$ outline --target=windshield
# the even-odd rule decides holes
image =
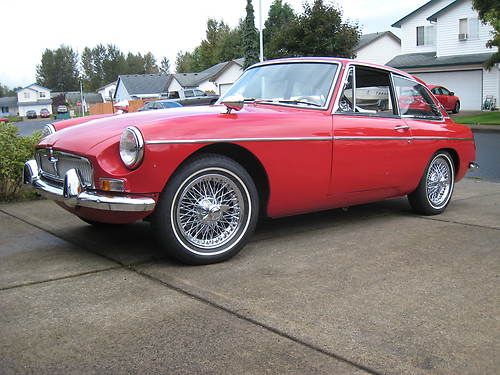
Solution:
[[[248,101],[258,101],[306,106],[325,107],[327,104],[329,93],[336,73],[338,68],[338,64],[314,62],[300,62],[296,63],[289,63],[275,64],[260,66],[247,70],[223,97],[221,101],[230,96],[236,95],[240,95]]]

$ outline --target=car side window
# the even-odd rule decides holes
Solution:
[[[426,89],[422,84],[403,77],[394,75],[393,78],[395,89],[398,100],[399,109],[401,116],[428,119],[441,119],[442,115],[437,105],[436,105]]]
[[[200,90],[194,90],[196,96],[206,96],[205,92]]]
[[[442,95],[450,95],[450,91],[443,87],[440,88],[440,89],[442,93]]]
[[[183,92],[185,93],[184,94],[186,98],[193,97],[194,95],[193,96],[193,91],[191,90],[187,90]]]
[[[431,90],[434,95],[442,95],[440,88],[436,87]]]
[[[179,97],[179,92],[177,91],[172,91],[168,93],[168,99],[178,99]]]
[[[337,112],[342,113],[365,114],[379,116],[392,116],[396,115],[393,102],[393,96],[391,86],[390,73],[385,71],[366,67],[357,66],[350,68],[343,90],[342,90]]]

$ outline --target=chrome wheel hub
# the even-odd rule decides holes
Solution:
[[[229,242],[238,232],[244,220],[245,212],[243,197],[240,189],[232,179],[222,174],[210,173],[196,178],[185,186],[181,187],[176,212],[176,223],[183,238],[191,245],[208,250],[217,248]]]
[[[428,171],[426,185],[427,197],[432,206],[438,207],[442,206],[447,201],[451,188],[451,172],[450,167],[446,160],[441,157],[436,157],[431,164]]]

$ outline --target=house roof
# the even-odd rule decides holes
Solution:
[[[109,86],[114,85],[118,84],[117,83],[117,81],[114,81],[109,83],[105,85],[102,85],[104,86],[98,88],[96,91],[100,91],[104,89]]]
[[[472,54],[464,55],[457,55],[436,57],[435,52],[431,52],[427,53],[415,53],[399,55],[395,57],[385,65],[400,69],[447,66],[481,64],[491,57],[493,53]]]
[[[17,100],[18,102],[17,96],[13,96],[9,97],[0,97],[0,106],[5,107],[17,107]]]
[[[422,10],[426,9],[426,8],[434,3],[440,0],[431,0],[426,3],[422,5],[422,6],[413,11],[391,25],[391,27],[401,28],[401,23],[403,23],[404,22],[411,17]]]
[[[361,49],[371,43],[386,35],[393,38],[399,43],[401,43],[401,40],[394,34],[390,31],[384,31],[382,32],[378,32],[361,35],[360,39],[359,39],[358,43],[354,49],[356,51]]]
[[[81,99],[81,95],[80,91],[72,91],[68,92],[55,92],[51,93],[51,97],[54,98],[62,94],[65,96],[65,100],[71,103],[75,103],[80,101]],[[86,103],[89,104],[102,103],[102,97],[100,94],[92,92],[84,92],[83,95]]]
[[[169,79],[171,79],[170,74],[135,74],[133,75],[121,75],[118,77],[117,86],[118,86],[120,82],[126,87],[127,91],[131,96],[135,95],[144,94],[157,94],[162,93],[167,85]]]
[[[461,3],[466,0],[456,0],[446,6],[435,13],[428,17],[427,16],[427,20],[432,22],[436,22],[438,17],[445,13],[449,10],[453,8]]]
[[[228,68],[233,64],[240,65],[238,66],[242,67],[244,62],[244,58],[240,58],[232,60],[223,62],[214,65],[200,72],[196,73],[178,73],[174,74],[175,79],[178,81],[181,86],[186,87],[195,87],[202,82],[208,80],[214,80]]]
[[[26,86],[22,88],[17,90],[16,92],[18,92],[24,89],[30,89],[35,91],[37,91],[33,89],[32,86],[36,86],[42,89],[49,91],[51,91],[50,89],[40,85],[36,83],[32,83],[32,84]]]

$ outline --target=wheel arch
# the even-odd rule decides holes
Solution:
[[[204,154],[216,154],[225,156],[230,158],[237,162],[245,168],[252,178],[256,186],[259,195],[260,211],[262,216],[266,216],[270,192],[270,186],[267,172],[260,160],[250,151],[244,147],[233,143],[222,143],[215,143],[207,145],[195,151],[184,159],[175,170],[166,182],[165,187],[177,171],[193,159],[203,155]]]

